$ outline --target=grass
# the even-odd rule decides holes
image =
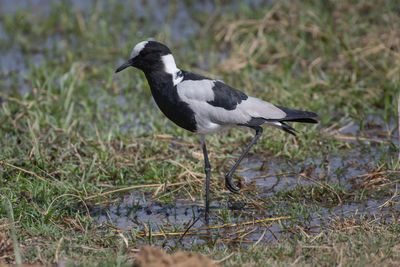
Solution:
[[[378,263],[390,266],[400,263],[398,218],[399,152],[395,129],[398,104],[400,55],[399,11],[397,1],[291,1],[253,8],[243,4],[230,8],[218,2],[211,12],[186,8],[190,15],[185,26],[173,27],[186,19],[175,19],[182,6],[176,1],[165,14],[165,23],[159,23],[150,16],[143,16],[130,5],[105,0],[94,3],[88,1],[90,8],[72,8],[68,1],[52,2],[39,13],[21,9],[0,15],[0,50],[2,54],[0,78],[0,194],[2,202],[8,198],[12,206],[18,242],[24,262],[52,263],[64,260],[75,266],[104,266],[129,265],[136,248],[147,242],[174,251],[180,248],[201,252],[227,266],[248,265],[370,265]],[[251,153],[249,163],[256,162],[256,167],[249,170],[258,175],[292,172],[281,177],[281,181],[308,181],[294,186],[281,187],[267,194],[265,188],[253,184],[252,179],[240,178],[246,185],[242,195],[225,194],[222,177],[254,133],[244,129],[207,137],[212,164],[212,197],[214,206],[246,205],[241,211],[224,208],[213,210],[213,225],[239,224],[240,226],[217,228],[210,237],[201,232],[192,233],[198,226],[192,227],[184,238],[160,238],[155,235],[160,229],[143,232],[143,224],[122,231],[112,220],[106,225],[98,223],[94,214],[98,206],[119,205],[128,192],[143,193],[145,198],[155,197],[154,202],[172,206],[177,200],[202,203],[204,182],[202,154],[197,138],[172,124],[156,108],[143,74],[130,69],[115,77],[114,71],[128,56],[133,45],[149,37],[170,45],[179,67],[219,79],[252,95],[279,105],[315,111],[322,117],[319,125],[294,125],[300,133],[296,139],[269,127]],[[385,205],[360,214],[354,211],[341,216],[337,205],[368,205],[369,201]],[[11,221],[5,204],[0,206],[0,231],[8,233]],[[268,217],[291,216],[288,220],[260,224],[256,227],[242,223]],[[176,233],[189,226],[168,224],[161,229],[167,233]],[[0,247],[0,258],[15,263],[15,254]],[[255,229],[258,234],[254,240],[247,236]],[[263,233],[271,239],[256,241]],[[182,34],[192,28],[192,34]]]
[[[295,240],[289,240],[270,246],[261,246],[253,247],[247,250],[240,250],[232,255],[226,260],[225,264],[231,266],[236,266],[245,263],[251,266],[286,266],[291,264],[300,266],[306,264],[310,265],[327,266],[332,264],[353,265],[353,266],[368,265],[379,263],[389,266],[395,266],[398,262],[398,251],[399,247],[394,228],[389,230],[387,226],[372,227],[366,222],[348,222],[346,221],[336,229],[330,230],[314,236],[309,236],[300,232]],[[217,256],[221,257],[230,251],[225,251],[222,253],[218,250]]]

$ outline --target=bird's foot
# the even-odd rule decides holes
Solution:
[[[238,194],[241,188],[238,186],[234,184],[233,184],[232,180],[232,176],[228,175],[226,175],[225,178],[225,185],[227,189],[234,193]]]

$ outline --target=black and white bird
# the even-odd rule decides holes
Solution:
[[[218,132],[225,129],[237,126],[249,127],[255,130],[255,136],[229,172],[225,175],[225,184],[227,189],[236,194],[241,189],[232,182],[232,175],[250,149],[261,135],[263,130],[261,125],[268,124],[279,128],[295,136],[295,130],[285,122],[318,123],[318,117],[316,113],[277,106],[257,98],[251,97],[219,80],[210,79],[201,75],[180,69],[176,66],[174,58],[169,48],[163,44],[155,41],[144,41],[139,43],[134,47],[129,60],[118,68],[115,72],[119,72],[128,67],[134,67],[143,71],[146,77],[155,101],[164,114],[177,125],[200,136],[204,158],[206,179],[205,218],[208,222],[209,202],[210,172],[211,168],[206,148],[205,135]]]

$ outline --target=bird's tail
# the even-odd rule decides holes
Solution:
[[[318,123],[319,118],[318,114],[317,114],[313,112],[299,110],[291,109],[284,107],[280,106],[276,106],[280,109],[286,113],[286,117],[280,120],[284,121],[293,122],[313,123]]]
[[[299,110],[291,109],[284,107],[280,106],[276,106],[280,109],[286,113],[286,117],[278,121],[277,124],[279,123],[280,128],[286,132],[287,132],[293,135],[296,135],[296,130],[284,122],[291,122],[312,123],[318,123],[319,118],[318,114],[312,112]]]

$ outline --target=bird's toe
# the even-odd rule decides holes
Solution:
[[[238,194],[241,188],[238,186],[234,184],[233,185],[232,178],[232,177],[228,175],[225,178],[225,185],[227,189],[234,193]]]

